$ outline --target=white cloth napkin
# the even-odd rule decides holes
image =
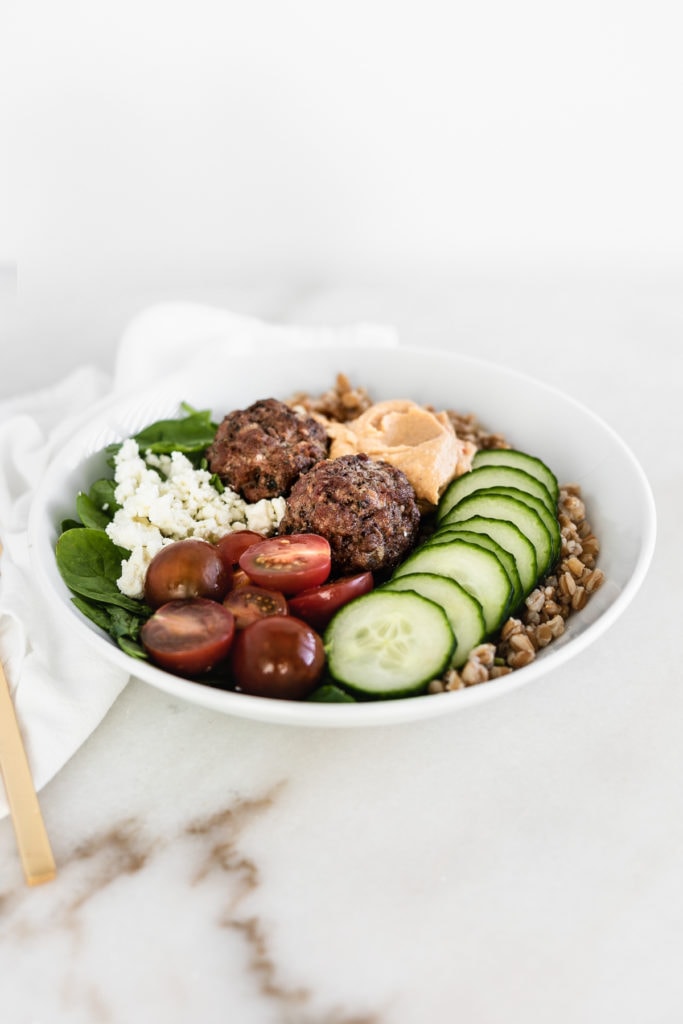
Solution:
[[[166,374],[180,371],[187,360],[210,355],[213,348],[229,346],[239,351],[266,346],[277,348],[295,343],[316,347],[334,342],[363,345],[396,344],[397,336],[393,328],[373,324],[327,327],[276,325],[216,308],[184,303],[170,303],[152,307],[134,318],[120,340],[113,379],[89,367],[73,372],[54,387],[0,402],[0,541],[4,547],[0,561],[0,653],[13,697],[36,787],[40,790],[67,762],[99,724],[128,681],[127,674],[102,662],[95,669],[90,655],[56,628],[48,599],[33,586],[27,535],[27,524],[33,489],[49,462],[70,432],[85,408],[111,394],[120,394],[158,382],[160,365]],[[9,813],[4,793],[0,788],[0,818]]]

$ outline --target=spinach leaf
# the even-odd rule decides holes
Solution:
[[[211,421],[211,410],[196,410],[184,402],[182,408],[184,415],[179,418],[157,420],[133,436],[141,452],[150,451],[155,454],[169,454],[176,450],[189,457],[195,468],[199,468],[204,458],[205,451],[213,441],[217,430],[217,424]],[[115,457],[122,443],[112,443],[106,447],[107,462],[113,469]]]
[[[313,702],[329,703],[356,702],[354,697],[346,691],[332,683],[326,683],[321,685],[311,693],[307,699]]]
[[[125,653],[141,660],[148,660],[148,655],[142,646],[136,642],[125,636],[118,637],[118,644]]]
[[[138,613],[133,613],[118,606],[111,606],[109,610],[111,635],[118,639],[125,637],[138,641],[141,626],[151,612],[141,601]]]
[[[93,483],[88,493],[91,500],[101,511],[108,513],[111,519],[117,510],[121,507],[117,502],[115,496],[116,484],[114,480],[109,478],[103,478]]]
[[[101,629],[112,637],[125,652],[139,658],[146,659],[147,655],[144,649],[138,642],[142,624],[149,615],[151,610],[139,601],[138,615],[117,606],[102,604],[73,595],[72,602],[82,613]]]
[[[111,517],[99,508],[88,494],[81,492],[77,495],[76,504],[76,510],[79,517],[84,526],[95,529],[104,530],[111,521]]]
[[[103,530],[85,527],[68,530],[59,537],[56,547],[57,565],[64,581],[71,591],[82,597],[109,605],[114,605],[139,614],[141,603],[122,594],[117,585],[122,560],[127,557],[128,552],[114,544]]]
[[[71,599],[72,603],[88,618],[104,631],[110,633],[111,620],[107,607],[74,595]]]
[[[68,530],[73,529],[82,528],[83,524],[78,520],[68,518],[61,521],[60,528],[60,533],[64,533]]]
[[[133,436],[142,452],[149,450],[157,454],[168,454],[174,451],[186,453],[204,451],[213,441],[217,427],[211,420],[210,410],[193,412],[181,419],[159,420]]]

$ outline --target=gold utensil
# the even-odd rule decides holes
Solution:
[[[56,874],[56,866],[40,809],[4,668],[0,660],[0,771],[3,778],[18,847],[26,880],[29,885],[36,885],[52,880]]]
[[[26,881],[30,885],[36,885],[52,880],[56,874],[56,867],[40,809],[29,766],[4,670],[0,661],[0,765]]]

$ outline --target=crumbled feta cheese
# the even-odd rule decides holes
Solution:
[[[167,455],[141,454],[135,440],[129,439],[123,443],[115,457],[115,498],[120,507],[106,531],[113,542],[130,552],[130,557],[123,562],[118,587],[128,597],[139,598],[143,597],[146,569],[154,556],[165,544],[190,537],[200,538],[214,543],[227,533],[247,529],[269,535],[274,532],[284,515],[285,503],[284,498],[264,499],[250,505],[228,487],[220,493],[211,483],[211,474],[206,470],[196,470],[186,456],[178,452]]]
[[[246,505],[245,511],[246,519],[246,528],[252,531],[267,534],[272,533],[283,517],[286,509],[285,498],[277,497],[273,499],[262,499],[251,505]]]

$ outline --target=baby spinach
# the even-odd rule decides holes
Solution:
[[[139,658],[147,657],[139,641],[140,628],[152,611],[143,601],[127,597],[117,588],[122,562],[131,553],[112,542],[105,530],[120,507],[115,498],[116,484],[112,476],[95,480],[86,492],[80,492],[75,499],[76,518],[64,519],[55,549],[57,565],[63,580],[72,593],[72,601],[82,614],[113,638],[126,653]],[[196,410],[184,403],[181,418],[157,420],[133,436],[142,452],[150,451],[156,454],[169,454],[174,451],[182,452],[195,463],[205,465],[205,452],[214,439],[217,425],[211,421],[210,410]],[[113,469],[115,455],[122,445],[115,443],[106,448],[107,461]]]
[[[97,603],[75,595],[71,599],[73,604],[79,609],[79,611],[106,632],[110,632],[111,619],[106,606]]]
[[[73,594],[72,601],[83,614],[108,634],[127,652],[138,657],[146,656],[138,641],[141,624],[151,615],[151,610],[144,602],[130,598],[120,592],[116,582],[120,574],[122,559],[128,556],[128,552],[114,544],[103,530],[87,526],[69,529],[59,537],[56,547],[57,564],[63,579]]]
[[[184,406],[188,413],[183,418],[158,420],[133,436],[141,452],[151,452],[158,455],[171,453],[175,451],[188,455],[199,455],[203,457],[205,451],[213,441],[218,426],[211,419],[210,410],[193,410],[188,406]],[[120,444],[114,444],[107,447],[107,452],[113,456],[120,447]]]
[[[123,650],[132,655],[141,658],[147,658],[146,652],[138,642],[141,627],[150,611],[141,602],[138,615],[114,605],[100,604],[75,595],[72,599],[73,604],[88,618],[104,631],[113,637]]]
[[[148,656],[145,650],[140,644],[126,636],[119,636],[118,641],[119,645],[125,653],[132,657],[142,660],[148,660]]]
[[[135,612],[139,609],[141,603],[124,595],[117,586],[122,560],[128,556],[128,552],[114,544],[103,530],[88,527],[66,530],[58,539],[56,547],[57,565],[64,581],[75,594],[106,605],[113,605]]]
[[[111,516],[105,511],[99,508],[88,494],[82,492],[77,495],[76,504],[76,510],[79,517],[84,526],[100,530],[104,530],[111,520]]]
[[[61,521],[60,528],[60,535],[70,529],[82,528],[84,524],[79,520],[68,518]]]
[[[340,687],[332,683],[324,683],[312,692],[307,699],[312,702],[327,703],[333,703],[356,702],[354,697]]]
[[[103,478],[96,481],[92,484],[88,493],[89,498],[99,510],[107,513],[109,518],[113,518],[114,514],[120,507],[115,497],[116,485],[115,481],[110,478]]]

